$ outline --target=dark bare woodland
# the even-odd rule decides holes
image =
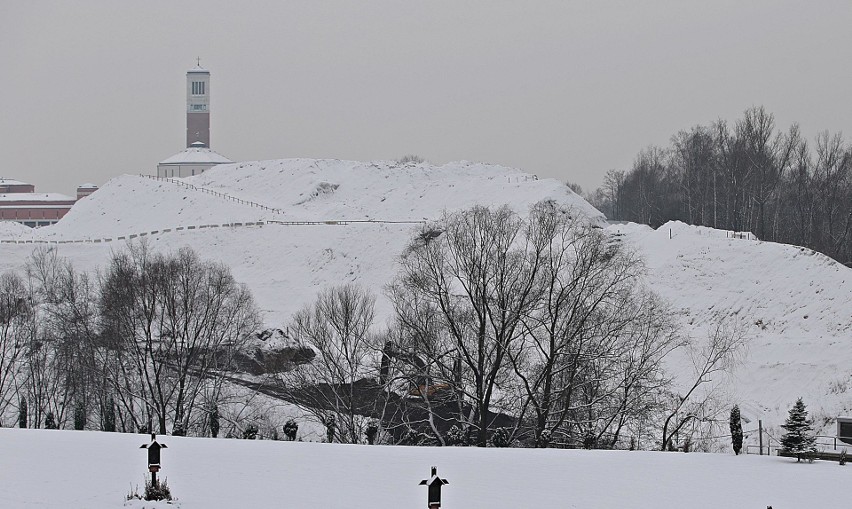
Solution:
[[[611,219],[633,221],[657,227],[670,220],[736,231],[750,231],[760,239],[804,246],[823,253],[848,266],[852,266],[852,147],[838,134],[820,133],[811,144],[804,138],[795,124],[785,131],[778,130],[773,116],[762,107],[748,109],[732,126],[721,120],[709,126],[698,126],[675,134],[668,148],[650,147],[641,151],[629,171],[608,171],[603,186],[589,197],[591,202]]]
[[[115,431],[185,434],[189,427],[200,432],[207,424],[207,409],[218,400],[222,381],[219,371],[260,323],[250,291],[235,281],[226,267],[201,260],[188,248],[172,254],[155,253],[145,244],[135,244],[115,253],[103,274],[95,279],[77,271],[53,249],[36,249],[25,269],[25,279],[13,273],[0,275],[0,415],[9,414],[10,408],[27,407],[25,427],[44,427],[46,417],[52,414],[57,428],[84,427]]]

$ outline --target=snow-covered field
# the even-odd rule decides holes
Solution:
[[[439,217],[442,211],[480,205],[509,205],[521,213],[538,200],[549,199],[583,210],[597,224],[604,225],[603,216],[559,181],[537,177],[515,169],[464,161],[442,165],[293,159],[224,165],[178,183],[129,175],[115,178],[80,203],[57,225],[36,230],[0,223],[0,271],[19,270],[38,244],[17,242],[49,242],[81,270],[92,271],[104,266],[112,250],[121,249],[131,236],[144,235],[155,249],[170,250],[189,245],[203,257],[229,264],[236,278],[250,287],[270,327],[280,327],[324,287],[345,282],[359,282],[377,293],[378,326],[388,317],[391,308],[381,292],[396,272],[395,261],[422,221]],[[848,347],[852,326],[852,270],[803,248],[731,237],[723,231],[672,223],[655,230],[635,224],[609,226],[608,231],[639,249],[647,260],[649,285],[672,303],[687,331],[700,340],[712,320],[743,320],[749,334],[749,347],[728,386],[732,402],[739,402],[745,417],[776,429],[797,397],[802,396],[823,432],[833,432],[832,417],[852,413],[852,348]],[[672,366],[685,374],[683,365]]]
[[[438,474],[450,481],[443,489],[443,509],[606,508],[656,509],[783,508],[835,508],[848,506],[849,465],[842,467],[835,462],[796,463],[793,459],[753,455],[661,453],[657,452],[407,447],[191,438],[159,437],[169,448],[163,450],[161,479],[165,477],[181,509],[262,508],[326,509],[349,508],[393,509],[426,507],[426,489],[417,483],[429,476],[431,465],[438,466]],[[0,506],[5,508],[110,509],[123,507],[126,494],[146,479],[146,451],[138,447],[150,441],[147,435],[45,430],[0,429]],[[146,507],[173,507],[160,503]],[[143,507],[138,502],[128,507]]]

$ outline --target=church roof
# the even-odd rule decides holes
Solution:
[[[209,75],[209,70],[208,70],[204,68],[199,65],[198,65],[193,68],[187,71],[189,73],[208,73]]]
[[[159,165],[207,164],[219,164],[232,163],[233,161],[204,146],[192,146],[160,162]]]

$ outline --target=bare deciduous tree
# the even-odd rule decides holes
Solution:
[[[13,273],[3,273],[0,277],[0,418],[4,417],[8,409],[16,403],[17,397],[17,386],[21,369],[21,359],[29,340],[28,330],[31,319],[32,308],[28,290],[20,277]]]
[[[402,323],[412,324],[418,321],[411,313],[425,313],[434,317],[432,324],[438,328],[432,333],[418,331],[414,335],[424,343],[416,345],[425,357],[430,368],[469,405],[469,413],[457,416],[475,431],[477,445],[486,447],[493,411],[515,399],[507,383],[511,378],[509,353],[522,333],[522,317],[528,313],[537,299],[537,277],[545,239],[507,207],[496,209],[476,207],[462,213],[447,214],[438,225],[429,225],[402,258],[402,269],[392,291],[400,300],[396,308]],[[425,234],[439,230],[443,233],[435,238]]]
[[[744,330],[740,323],[726,324],[719,319],[710,331],[705,343],[691,347],[689,353],[694,375],[691,382],[681,394],[671,394],[670,400],[666,408],[662,425],[661,449],[665,450],[672,448],[672,438],[689,426],[699,423],[712,423],[725,408],[717,400],[720,378],[730,370],[745,346],[746,338]]]
[[[194,252],[185,247],[174,255],[154,254],[146,244],[133,244],[126,251],[114,254],[103,280],[100,301],[104,324],[103,338],[109,358],[103,363],[123,414],[134,427],[148,429],[155,423],[160,433],[166,433],[170,422],[179,432],[185,432],[208,378],[212,377],[216,367],[227,366],[229,357],[260,323],[250,292],[235,281],[226,266],[200,260]]]
[[[532,412],[534,444],[544,446],[559,435],[570,444],[603,445],[605,435],[609,446],[615,446],[623,427],[643,411],[654,392],[666,383],[661,364],[662,359],[680,344],[668,317],[669,309],[642,286],[643,266],[637,255],[624,245],[612,241],[606,234],[573,215],[559,212],[547,204],[539,204],[532,211],[530,221],[536,231],[546,240],[537,283],[539,300],[523,318],[524,334],[511,353],[513,367],[522,384],[525,401],[522,409]]]
[[[298,365],[290,371],[279,375],[279,382],[285,387],[293,401],[312,414],[323,424],[333,430],[334,438],[343,443],[358,443],[362,440],[368,416],[381,409],[380,400],[381,389],[376,376],[378,372],[379,340],[373,336],[372,329],[375,316],[374,305],[376,299],[360,286],[350,284],[327,289],[321,292],[313,304],[306,307],[295,315],[289,328],[295,339],[313,348],[317,356],[310,362]]]

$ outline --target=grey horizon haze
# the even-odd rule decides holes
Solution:
[[[677,131],[721,119],[733,122],[750,106],[764,105],[782,130],[795,121],[811,141],[820,131],[845,131],[852,116],[852,3],[845,1],[793,2],[789,1],[505,2],[396,1],[176,2],[52,1],[18,2],[3,0],[0,4],[0,158],[0,176],[33,182],[39,191],[71,194],[81,182],[102,183],[124,173],[155,173],[158,162],[185,148],[185,74],[200,56],[202,66],[211,71],[211,147],[234,161],[300,157],[363,160],[394,159],[412,153],[438,164],[462,159],[495,163],[595,189],[608,169],[627,169],[641,148],[666,144]]]

